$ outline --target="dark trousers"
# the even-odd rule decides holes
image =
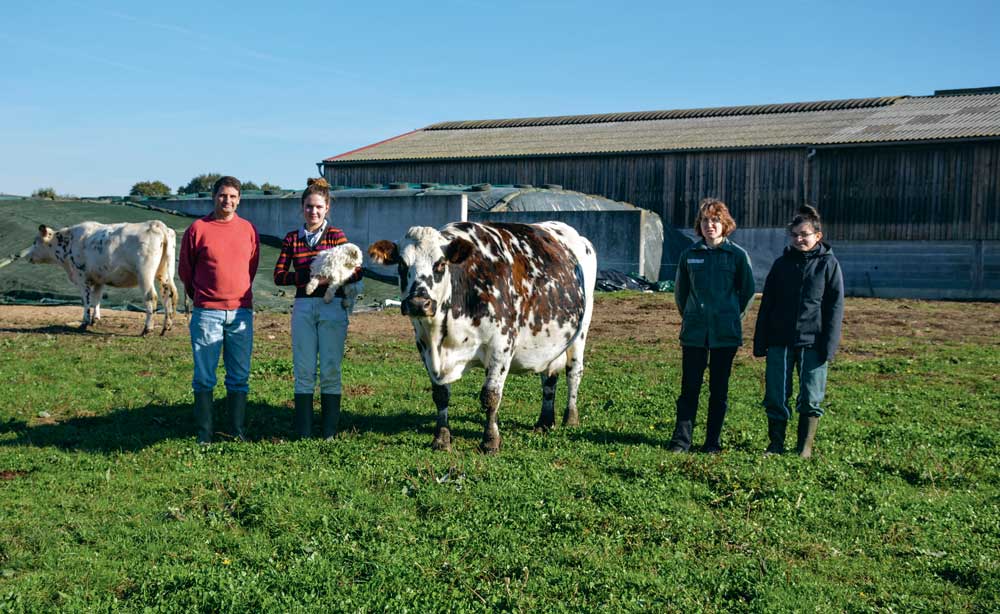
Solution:
[[[699,397],[705,369],[709,369],[709,397],[705,449],[713,450],[721,448],[720,437],[723,423],[728,407],[728,391],[731,368],[738,347],[709,348],[682,346],[682,372],[681,393],[676,403],[677,423],[672,443],[687,449],[691,443],[691,432],[697,411]]]

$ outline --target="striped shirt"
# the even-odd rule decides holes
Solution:
[[[311,295],[307,295],[304,289],[309,280],[312,260],[319,252],[349,242],[342,230],[328,225],[325,231],[316,243],[315,247],[310,247],[303,228],[289,232],[284,238],[280,254],[274,269],[273,282],[279,286],[296,286],[295,298],[314,297],[323,297],[328,286],[324,284],[317,287]],[[347,283],[359,281],[362,277],[360,267]],[[343,296],[342,290],[338,289],[336,296]]]

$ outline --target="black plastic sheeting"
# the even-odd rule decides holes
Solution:
[[[674,287],[674,281],[652,282],[645,278],[634,274],[628,274],[615,270],[599,270],[597,274],[596,290],[608,292],[629,290],[645,292],[672,292]]]

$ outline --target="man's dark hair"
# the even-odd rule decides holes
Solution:
[[[241,193],[242,186],[240,181],[236,177],[230,176],[222,176],[213,184],[213,198],[216,196],[222,187],[231,187],[236,189],[238,193]]]

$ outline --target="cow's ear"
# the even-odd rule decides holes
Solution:
[[[465,238],[455,238],[449,243],[445,249],[445,257],[451,264],[458,264],[464,261],[475,249],[473,244]]]
[[[44,239],[48,238],[52,234],[52,230],[45,225],[39,225],[39,236]]]
[[[391,241],[385,240],[380,240],[370,245],[368,249],[368,253],[373,262],[384,265],[395,264],[399,263],[399,254],[397,245]]]

